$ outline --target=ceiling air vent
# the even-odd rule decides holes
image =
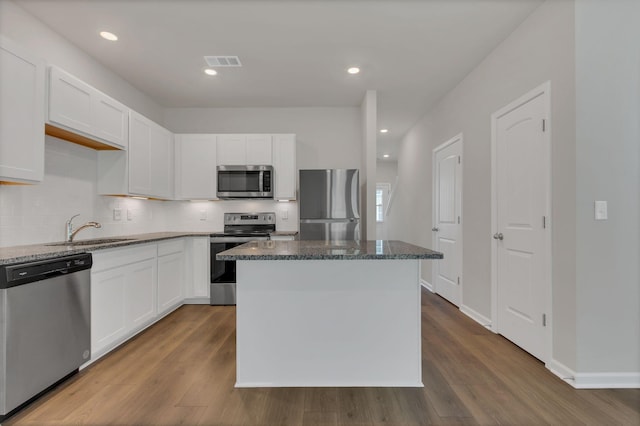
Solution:
[[[204,56],[205,61],[209,67],[240,67],[242,66],[238,56]]]

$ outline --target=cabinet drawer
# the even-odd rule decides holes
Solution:
[[[139,245],[128,248],[117,247],[112,249],[101,250],[92,252],[93,262],[92,272],[97,272],[121,266],[139,262],[149,259],[155,259],[157,255],[157,244],[146,244],[142,245]]]
[[[162,242],[158,244],[158,257],[176,253],[180,253],[184,251],[185,247],[185,243],[184,239],[177,239],[175,240],[171,240],[166,242]]]

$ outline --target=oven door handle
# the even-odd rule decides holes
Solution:
[[[214,244],[215,243],[244,243],[254,241],[261,241],[268,240],[268,237],[210,237],[210,243]]]

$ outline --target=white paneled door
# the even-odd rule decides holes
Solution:
[[[459,135],[434,149],[433,156],[434,185],[433,198],[433,238],[435,250],[444,253],[444,258],[433,263],[433,284],[435,292],[457,306],[461,304],[462,240],[461,210],[462,196],[462,135]]]
[[[549,320],[547,307],[550,290],[549,266],[550,262],[549,245],[549,150],[548,123],[549,85],[545,84],[494,114],[492,118],[493,134],[493,158],[494,200],[493,204],[494,302],[494,326],[496,331],[541,360],[547,360],[548,337],[546,327]]]

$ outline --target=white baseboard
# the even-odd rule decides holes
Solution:
[[[552,373],[576,389],[603,389],[626,388],[640,388],[640,372],[618,373],[614,372],[598,373],[577,373],[556,360],[551,360],[546,366]]]
[[[195,298],[187,298],[184,300],[184,304],[210,304],[210,298],[207,298],[197,297]]]
[[[552,359],[544,365],[549,371],[573,387],[575,387],[575,379],[576,373],[565,365],[554,359]]]
[[[492,331],[492,321],[488,318],[469,307],[461,303],[459,310],[463,313],[486,328]]]
[[[640,372],[618,373],[609,372],[611,373],[576,373],[575,378],[574,387],[578,389],[595,389],[618,388],[640,388]]]
[[[435,292],[434,288],[432,284],[423,279],[420,279],[420,284],[428,290],[433,293]]]

